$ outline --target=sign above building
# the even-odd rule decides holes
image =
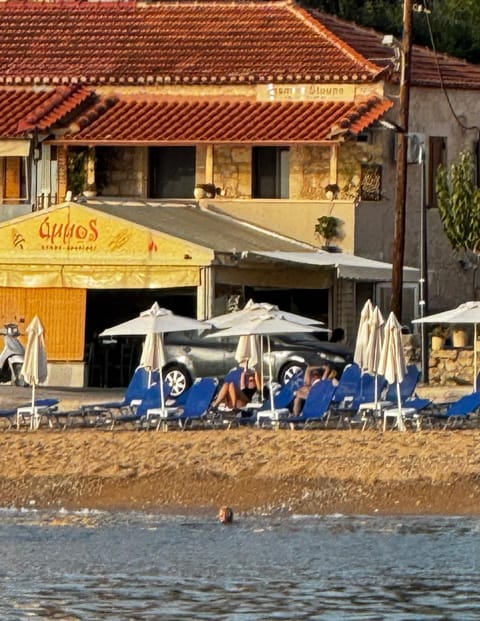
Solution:
[[[373,95],[383,96],[383,83],[377,83],[357,85],[353,84],[325,83],[323,84],[279,84],[257,85],[256,89],[257,101],[343,101],[350,102]]]

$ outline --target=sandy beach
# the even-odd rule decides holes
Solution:
[[[311,430],[303,431],[252,429],[168,431],[134,431],[120,428],[113,431],[104,429],[40,430],[36,432],[10,430],[0,434],[1,449],[0,506],[50,507],[214,512],[223,504],[231,505],[238,512],[292,512],[310,514],[344,513],[419,514],[480,514],[480,430],[426,431],[405,433],[350,430]],[[98,392],[59,392],[62,408],[68,409],[99,398]],[[28,400],[29,390],[1,386],[0,401],[2,407]],[[40,390],[39,396],[52,396],[55,390]],[[110,391],[107,398],[120,395]]]

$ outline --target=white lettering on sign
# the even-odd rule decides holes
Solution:
[[[339,101],[350,102],[370,96],[374,95],[383,96],[383,83],[379,83],[363,84],[301,84],[283,85],[277,84],[257,85],[256,90],[257,101]]]
[[[314,84],[286,85],[270,84],[268,85],[257,85],[257,100],[262,101],[353,101],[355,94],[355,85],[323,84]]]

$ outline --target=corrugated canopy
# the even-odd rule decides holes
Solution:
[[[290,252],[288,253],[279,251],[269,252],[259,252],[254,254],[274,261],[296,263],[304,266],[307,265],[321,267],[328,267],[335,268],[339,278],[369,281],[386,282],[391,281],[392,269],[392,265],[388,263],[373,260],[342,252],[330,252],[318,250],[314,252]],[[403,273],[405,281],[410,282],[414,282],[418,280],[420,271],[416,268],[404,267]]]

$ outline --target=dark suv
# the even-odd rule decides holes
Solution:
[[[181,332],[165,334],[164,338],[167,362],[164,368],[164,377],[172,387],[172,396],[178,396],[184,392],[197,377],[212,376],[222,378],[234,367],[239,364],[234,357],[239,337],[204,338],[201,333],[195,332]],[[321,365],[327,363],[341,373],[346,364],[352,362],[352,353],[341,344],[322,341],[309,333],[297,333],[270,337],[273,373],[275,381],[282,384],[289,380],[295,373],[309,365]],[[264,340],[264,352],[265,370],[269,369],[266,339]]]

